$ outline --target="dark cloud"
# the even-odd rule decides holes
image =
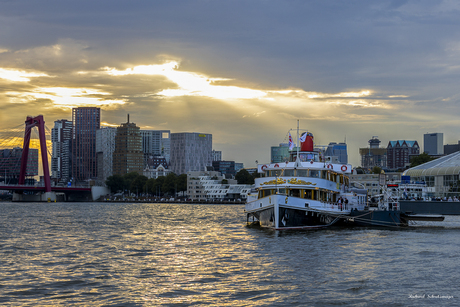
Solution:
[[[44,1],[27,0],[23,1],[3,1],[0,13],[0,67],[46,73],[49,77],[36,77],[27,82],[13,82],[0,79],[0,128],[24,117],[29,110],[46,113],[47,122],[63,117],[70,118],[70,110],[53,106],[48,98],[25,98],[43,88],[57,87],[98,90],[86,96],[106,100],[122,100],[126,103],[103,106],[103,120],[113,124],[124,122],[128,112],[139,125],[178,131],[193,131],[213,133],[215,141],[227,151],[242,158],[241,148],[252,147],[256,155],[261,156],[285,134],[285,125],[300,118],[317,130],[319,140],[341,141],[346,134],[351,147],[365,146],[372,135],[400,139],[402,131],[410,138],[422,140],[420,129],[429,130],[442,129],[446,134],[457,135],[458,125],[453,118],[457,112],[460,59],[459,4],[447,1],[294,1]],[[159,64],[166,60],[180,61],[180,70],[200,73],[212,77],[235,79],[219,83],[261,90],[299,89],[307,92],[334,93],[370,90],[374,93],[369,97],[352,99],[332,98],[311,100],[303,94],[284,97],[273,95],[274,102],[254,99],[236,104],[204,96],[162,97],[158,93],[166,89],[176,89],[178,85],[162,76],[133,75],[113,77],[99,73],[106,66],[122,70],[139,65]],[[7,102],[10,96],[20,92],[28,104]]]

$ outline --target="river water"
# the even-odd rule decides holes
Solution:
[[[460,217],[448,217],[445,222],[421,225],[403,230],[359,228],[347,229],[335,228],[326,230],[281,232],[245,227],[244,205],[117,204],[99,203],[10,203],[0,203],[0,305],[13,306],[260,306],[460,306],[460,297],[458,269],[460,262]]]

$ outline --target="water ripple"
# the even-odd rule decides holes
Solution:
[[[112,204],[98,203],[0,203],[0,304],[11,306],[66,305],[135,306],[353,306],[383,305],[402,306],[427,306],[460,303],[455,272],[459,258],[460,236],[460,218],[447,218],[447,227],[430,225],[400,230],[370,229],[363,228],[281,232],[245,227],[243,205]],[[415,299],[409,297],[417,294],[448,295],[454,296],[451,300]]]

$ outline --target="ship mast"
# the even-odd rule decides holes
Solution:
[[[297,120],[297,138],[296,142],[297,146],[297,152],[296,163],[299,163],[299,147],[300,149],[299,142],[300,137],[299,134],[299,120]]]

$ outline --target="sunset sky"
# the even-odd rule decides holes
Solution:
[[[172,132],[200,132],[213,134],[213,149],[223,151],[223,159],[244,162],[246,167],[256,166],[254,161],[269,162],[270,147],[286,141],[288,130],[296,128],[298,119],[301,127],[312,132],[318,145],[347,140],[349,160],[356,167],[360,162],[358,147],[368,147],[367,140],[377,135],[385,148],[389,141],[401,139],[417,140],[423,149],[423,133],[444,132],[444,144],[455,144],[460,138],[460,1],[260,1],[256,0],[246,1],[52,1],[0,1],[0,136],[24,122],[26,116],[43,114],[49,129],[57,119],[71,119],[71,108],[81,106],[100,106],[103,124],[116,126],[126,121],[127,114],[142,129],[168,129]]]

